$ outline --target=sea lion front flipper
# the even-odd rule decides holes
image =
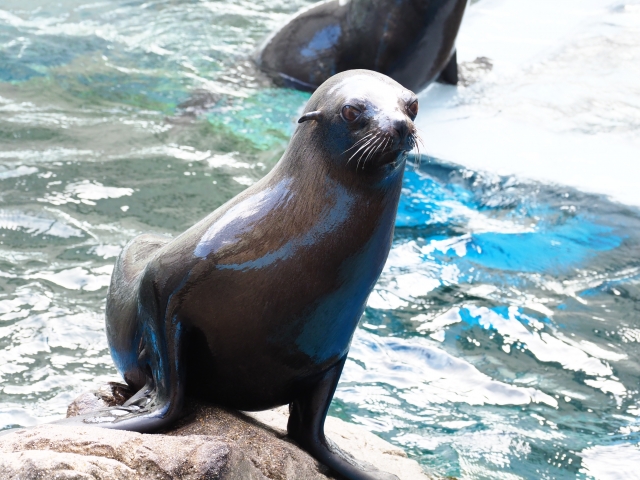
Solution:
[[[344,452],[326,437],[324,433],[324,422],[347,356],[312,382],[307,383],[301,390],[296,398],[290,405],[290,415],[287,426],[288,436],[319,461],[338,474],[340,478],[351,480],[399,480],[397,476],[377,470],[371,470],[360,464],[350,455]]]
[[[459,79],[458,76],[457,51],[454,51],[449,60],[447,64],[444,68],[440,73],[437,79],[438,82],[441,83],[453,85],[457,85]]]

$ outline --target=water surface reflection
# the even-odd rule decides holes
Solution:
[[[246,60],[262,37],[289,13],[313,2],[166,1],[93,3],[77,0],[54,2],[7,0],[0,8],[0,428],[30,425],[60,417],[75,394],[116,376],[106,346],[103,322],[104,299],[113,263],[123,244],[141,231],[176,235],[268,172],[282,153],[307,94],[269,87]],[[614,467],[631,479],[637,465],[640,424],[639,364],[640,218],[638,210],[563,187],[550,186],[482,173],[425,156],[418,167],[408,166],[392,251],[355,337],[350,356],[331,413],[361,424],[407,449],[426,469],[463,478],[607,478]]]

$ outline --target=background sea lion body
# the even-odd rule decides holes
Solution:
[[[132,389],[139,391],[123,407],[113,408],[64,423],[82,421],[105,427],[148,432],[168,426],[179,417],[186,393],[233,408],[253,411],[290,403],[289,435],[322,462],[347,479],[396,478],[367,473],[326,442],[323,432],[324,420],[348,352],[351,339],[369,295],[383,267],[391,245],[404,168],[404,153],[415,145],[413,119],[418,110],[415,95],[387,77],[373,72],[359,70],[336,75],[314,93],[283,157],[266,177],[244,191],[175,239],[150,235],[137,236],[126,246],[117,261],[107,299],[106,322],[108,340],[116,366]]]
[[[455,54],[455,41],[468,0],[331,0],[313,6],[299,13],[266,41],[256,59],[260,67],[278,82],[291,87],[311,91],[334,74],[351,69],[370,69],[387,75],[416,93],[440,76],[442,81],[457,84],[457,66]]]

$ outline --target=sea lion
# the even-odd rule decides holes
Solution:
[[[300,12],[266,40],[256,56],[256,63],[279,84],[311,92],[332,75],[350,69],[369,69],[388,75],[406,88],[418,92],[437,78],[446,83],[457,84],[457,65],[455,51],[455,41],[468,0],[331,0],[313,6]]]
[[[108,428],[149,432],[165,428],[180,417],[186,394],[235,409],[256,411],[289,404],[288,436],[342,478],[354,480],[398,478],[388,474],[369,472],[326,440],[322,427],[348,352],[352,336],[390,251],[406,155],[414,146],[417,134],[413,122],[418,111],[417,95],[380,73],[355,69],[330,78],[310,98],[285,153],[268,175],[174,239],[155,235],[140,235],[125,246],[115,265],[107,297],[106,330],[113,361],[129,386],[136,392],[124,405],[61,421],[65,423],[87,423]]]

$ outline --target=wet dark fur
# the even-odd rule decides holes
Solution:
[[[321,86],[312,97],[283,157],[269,174],[175,239],[153,235],[136,236],[124,249],[116,263],[108,295],[106,315],[107,336],[115,364],[130,387],[138,392],[122,406],[71,419],[64,423],[88,423],[108,428],[149,432],[168,427],[181,416],[186,393],[236,409],[257,410],[290,404],[289,436],[343,478],[354,480],[393,479],[392,475],[368,471],[324,439],[323,422],[349,350],[351,338],[389,253],[402,181],[405,153],[413,147],[416,136],[409,105],[415,105],[415,95],[389,78],[374,72],[359,70],[337,75]],[[347,103],[362,112],[353,122],[347,122],[341,113]]]

